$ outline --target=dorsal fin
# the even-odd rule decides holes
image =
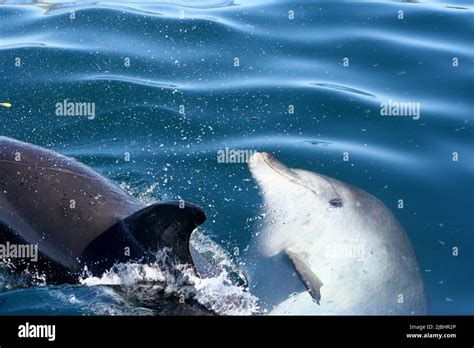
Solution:
[[[192,264],[192,258],[190,254],[189,245],[190,237],[195,228],[204,222],[206,218],[204,211],[196,205],[181,201],[167,201],[153,204],[135,213],[123,220],[123,223],[126,228],[135,239],[139,243],[146,249],[151,250],[158,250],[165,247],[173,249],[171,254],[178,262]]]

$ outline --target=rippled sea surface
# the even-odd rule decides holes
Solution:
[[[473,128],[474,92],[474,8],[471,1],[395,2],[243,1],[171,2],[141,2],[34,4],[5,1],[0,7],[0,102],[12,103],[10,108],[0,106],[0,134],[51,148],[87,164],[146,202],[179,197],[203,206],[209,218],[201,229],[226,251],[245,250],[255,233],[253,221],[260,212],[261,198],[245,164],[216,162],[219,149],[249,149],[272,152],[288,166],[318,172],[358,186],[381,199],[397,216],[412,241],[426,285],[431,314],[474,314],[474,182]],[[101,285],[16,287],[5,275],[0,296],[0,314],[151,314],[142,304],[137,305],[122,293]],[[95,117],[57,116],[55,104],[65,101],[95,103]],[[381,104],[390,102],[420,103],[420,116],[381,116]]]

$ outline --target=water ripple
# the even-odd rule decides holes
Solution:
[[[325,83],[310,83],[311,86],[316,86],[329,89],[342,91],[344,92],[353,93],[374,98],[376,97],[375,95],[361,90],[345,86],[335,84]]]
[[[160,81],[151,79],[143,79],[138,77],[134,77],[122,75],[89,75],[83,77],[82,80],[115,81],[128,83],[160,88],[175,89],[179,88],[178,85],[167,82]]]

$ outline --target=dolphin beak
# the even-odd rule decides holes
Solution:
[[[248,163],[250,167],[254,167],[258,165],[260,163],[264,162],[264,159],[262,159],[268,155],[266,152],[254,152],[250,158]]]
[[[281,176],[292,181],[297,174],[292,171],[286,166],[277,159],[272,154],[264,152],[257,152],[252,155],[250,159],[248,165],[251,172],[254,177],[258,177],[266,181],[270,178],[275,175]]]
[[[262,167],[262,166],[267,167],[273,167],[275,163],[275,162],[280,165],[282,165],[272,154],[265,152],[255,152],[250,158],[248,163],[250,171],[256,170]]]

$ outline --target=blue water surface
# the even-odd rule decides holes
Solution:
[[[392,2],[252,1],[229,1],[66,3],[61,4],[8,1],[0,7],[0,102],[11,102],[12,108],[0,107],[0,134],[47,147],[82,161],[145,201],[180,198],[202,205],[209,217],[202,230],[230,253],[243,255],[255,233],[253,220],[260,214],[261,198],[245,163],[217,163],[217,152],[225,148],[270,151],[289,166],[318,172],[355,185],[377,196],[395,213],[410,237],[424,277],[431,314],[474,314],[474,183],[473,129],[474,91],[474,9],[472,1]],[[0,296],[0,314],[150,314],[147,310],[104,286],[92,287],[83,285],[18,287],[5,275]],[[66,101],[95,103],[96,117],[57,116],[56,103]],[[420,103],[420,117],[381,116],[381,104],[390,101]],[[234,255],[237,264],[242,256]]]

